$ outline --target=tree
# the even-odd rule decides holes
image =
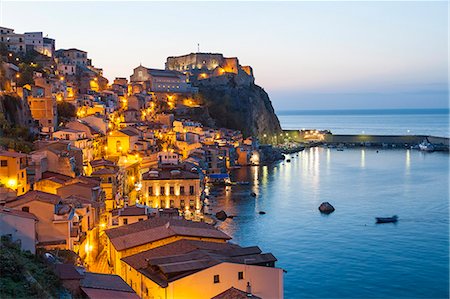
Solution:
[[[69,121],[73,118],[76,117],[76,107],[70,103],[62,101],[64,102],[61,102],[57,103],[58,123]]]

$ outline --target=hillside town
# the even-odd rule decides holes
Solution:
[[[16,244],[20,249],[43,257],[62,284],[60,291],[70,298],[283,298],[283,269],[276,266],[277,258],[258,246],[240,247],[229,235],[214,226],[220,219],[208,207],[208,186],[213,184],[225,187],[240,182],[231,182],[229,169],[261,164],[281,157],[270,154],[270,145],[260,145],[259,139],[276,137],[247,135],[238,130],[219,126],[208,116],[205,98],[199,91],[199,86],[220,86],[232,82],[240,87],[255,83],[252,67],[240,65],[238,58],[229,58],[217,53],[195,53],[167,58],[164,70],[140,65],[131,70],[129,77],[117,77],[111,82],[103,76],[103,69],[90,59],[87,49],[57,49],[55,40],[39,32],[16,33],[14,29],[0,27],[0,96],[2,100],[0,107],[0,220],[2,241]]]

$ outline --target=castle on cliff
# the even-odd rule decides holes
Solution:
[[[228,58],[219,53],[202,53],[198,52],[180,56],[172,56],[168,57],[165,66],[166,70],[177,71],[188,75],[191,80],[197,81],[202,84],[207,84],[207,82],[213,82],[216,84],[223,79],[225,79],[231,75],[231,76],[235,77],[238,84],[247,84],[254,83],[253,71],[251,66],[241,66],[237,57]]]

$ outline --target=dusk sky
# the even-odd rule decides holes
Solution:
[[[448,108],[448,5],[446,1],[436,2],[275,2],[71,2],[2,2],[1,26],[13,28],[17,32],[41,31],[55,39],[57,48],[77,48],[87,51],[95,66],[103,68],[105,76],[110,80],[117,76],[129,78],[133,68],[141,64],[148,67],[163,68],[167,56],[181,55],[196,51],[199,42],[201,52],[218,52],[228,56],[237,56],[241,64],[253,66],[257,84],[268,92],[276,110],[301,109],[427,108]],[[17,18],[17,12],[30,18]]]

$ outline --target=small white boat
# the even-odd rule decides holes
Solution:
[[[426,139],[424,140],[418,145],[420,150],[422,151],[426,151],[431,152],[435,150],[435,146],[432,144]]]

